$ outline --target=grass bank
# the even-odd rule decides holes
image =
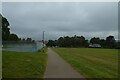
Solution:
[[[84,76],[87,78],[117,78],[118,76],[118,50],[112,49],[104,49],[88,48],[54,48],[53,50],[58,53],[61,57],[73,66],[73,68],[74,68]]]
[[[45,54],[41,52],[21,52],[7,51],[3,51],[2,54],[2,63],[3,61],[2,66],[2,72],[3,78],[42,78],[44,74],[44,72],[46,68],[47,58],[47,54]]]

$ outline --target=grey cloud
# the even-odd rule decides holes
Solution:
[[[41,2],[37,3],[31,2],[18,2],[8,2],[2,4],[2,14],[7,18],[11,25],[11,31],[17,34],[21,37],[31,37],[35,39],[41,39],[42,33],[42,31],[46,30],[46,39],[55,39],[61,36],[68,35],[85,35],[86,38],[91,38],[89,37],[97,36],[102,38],[108,35],[114,35],[117,39],[118,25],[118,14],[117,10],[118,6],[116,1],[116,3],[111,2],[107,3],[105,2],[101,3],[97,2],[98,3],[92,2],[83,2],[69,3],[71,2],[64,3],[60,2],[56,3],[48,2],[47,3]],[[103,35],[103,33],[106,33],[106,35]]]

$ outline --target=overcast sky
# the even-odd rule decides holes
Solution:
[[[10,24],[10,29],[12,33],[16,33],[18,36],[22,38],[26,37],[30,37],[36,40],[42,39],[42,31],[45,31],[45,39],[56,39],[60,37],[61,36],[72,36],[76,35],[81,36],[81,35],[85,37],[86,39],[90,39],[90,38],[95,36],[96,37],[104,38],[110,35],[114,35],[117,40],[118,32],[118,3],[116,2],[105,2],[96,2],[98,3],[92,2],[84,2],[86,3],[80,2],[73,3],[67,2],[52,2],[35,2],[22,2],[3,2],[2,5],[2,15],[6,17],[8,20]]]

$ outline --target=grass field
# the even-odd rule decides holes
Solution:
[[[46,66],[47,60],[47,54],[45,54],[41,52],[19,52],[7,51],[3,51],[2,54],[2,63],[3,61],[2,66],[2,72],[3,78],[41,78],[43,77]]]
[[[73,66],[73,68],[74,68],[84,76],[84,77],[89,78],[117,78],[118,76],[118,66],[117,68],[118,64],[118,50],[112,49],[105,49],[89,48],[54,48],[53,50],[58,53],[61,57]]]

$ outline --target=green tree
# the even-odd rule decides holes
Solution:
[[[56,46],[56,42],[53,40],[49,40],[47,44],[46,45],[46,46],[51,47],[55,47]]]
[[[57,45],[55,46],[64,47],[84,47],[88,45],[87,40],[84,40],[86,39],[82,36],[76,36],[76,35],[72,37],[67,36],[61,37],[57,40],[53,41],[54,40],[50,41],[48,41],[48,45],[49,44],[50,44],[49,42],[51,42],[51,44],[53,44]],[[55,43],[53,43],[53,42],[54,42]]]
[[[9,40],[10,32],[10,28],[8,26],[10,25],[7,19],[1,15],[0,16],[2,16],[2,40],[5,41]]]
[[[114,36],[110,36],[106,37],[106,46],[109,48],[115,48],[116,46],[116,42]]]
[[[93,37],[92,39],[91,37],[90,43],[95,44],[100,44],[100,38],[99,37],[95,38],[97,37]]]
[[[106,40],[102,39],[100,39],[100,44],[102,47],[106,47]]]
[[[9,41],[18,41],[19,39],[17,35],[15,34],[10,34],[9,39]]]
[[[28,38],[27,37],[26,42],[31,43],[32,41],[32,39],[31,38]]]
[[[2,18],[2,40],[5,41],[18,41],[19,39],[17,35],[15,34],[10,34],[10,28],[9,27],[10,25],[7,19],[0,14],[0,15]]]
[[[61,36],[58,40],[58,45],[59,47],[63,47],[64,43],[64,38],[62,37]]]

